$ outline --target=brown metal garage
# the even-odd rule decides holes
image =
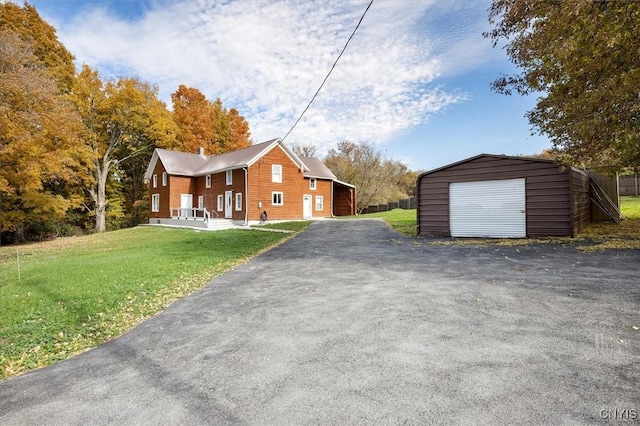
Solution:
[[[498,155],[482,154],[421,174],[417,180],[417,212],[418,236],[492,237],[519,237],[574,236],[590,221],[591,211],[589,174],[574,168],[565,168],[550,160]]]

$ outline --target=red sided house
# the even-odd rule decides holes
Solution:
[[[155,149],[145,175],[150,187],[150,204],[149,223],[210,228],[215,228],[217,223],[232,222],[237,225],[260,222],[262,213],[266,212],[268,220],[295,220],[355,214],[355,186],[340,181],[319,159],[298,157],[277,138],[239,150],[216,156],[206,157],[202,151],[194,154],[159,149]]]

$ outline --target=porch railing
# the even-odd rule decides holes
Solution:
[[[202,220],[206,223],[208,223],[211,217],[211,213],[213,213],[217,219],[219,215],[214,211],[210,212],[205,208],[171,208],[171,217],[175,219],[183,219]]]

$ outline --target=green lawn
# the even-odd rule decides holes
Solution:
[[[255,225],[252,227],[258,228],[262,228],[278,230],[292,231],[297,232],[302,230],[306,228],[312,221],[289,221],[291,222],[267,223],[268,224]]]
[[[415,209],[407,210],[399,209],[395,209],[390,211],[364,214],[356,216],[349,216],[343,218],[354,219],[379,218],[383,219],[393,228],[399,232],[409,236],[416,236],[416,226],[417,218]]]
[[[46,365],[97,345],[124,332],[145,318],[162,310],[170,303],[205,285],[215,276],[244,261],[248,258],[288,237],[288,234],[246,230],[230,230],[211,232],[151,227],[129,229],[81,237],[64,238],[53,241],[28,245],[0,247],[0,380],[30,369]]]
[[[636,196],[622,196],[621,199],[621,210],[624,215],[630,220],[640,220],[640,197]]]

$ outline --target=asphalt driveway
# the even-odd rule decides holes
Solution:
[[[73,359],[0,383],[0,424],[374,424],[601,424],[640,421],[640,332],[632,327],[640,327],[640,251],[616,251],[588,254],[563,245],[536,245],[516,247],[434,245],[430,240],[403,238],[380,221],[318,221],[297,237],[218,278],[200,292],[178,302],[125,335]]]

